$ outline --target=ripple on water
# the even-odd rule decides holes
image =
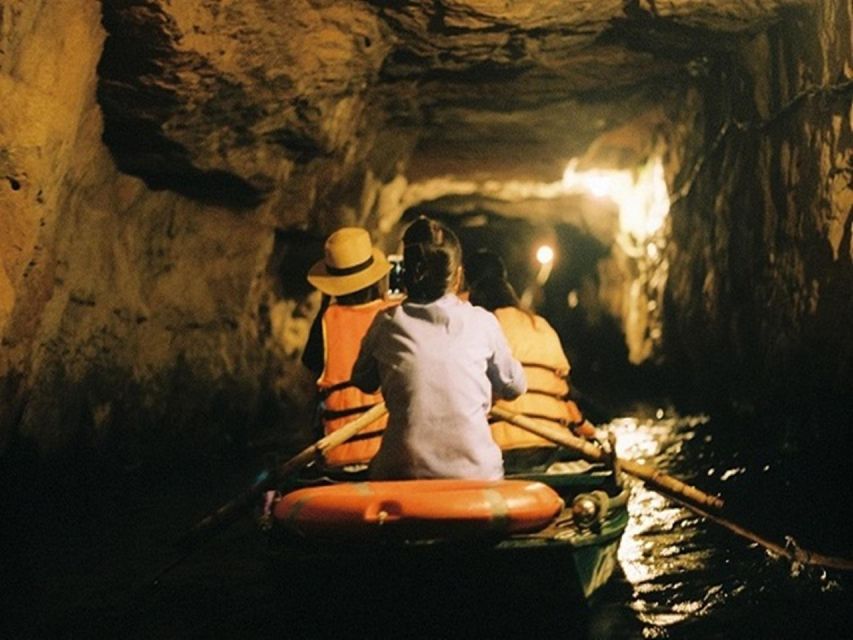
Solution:
[[[620,544],[619,558],[624,574],[634,589],[634,600],[630,606],[644,625],[643,638],[669,638],[669,629],[689,618],[705,615],[723,602],[725,590],[720,583],[696,589],[696,576],[701,576],[716,554],[701,536],[701,519],[688,510],[672,503],[660,494],[638,483],[633,488],[629,505],[630,521]],[[625,418],[610,425],[617,438],[617,453],[620,457],[633,459],[644,458],[657,467],[667,471],[683,457],[684,444],[696,437],[695,429],[708,421],[699,417],[680,421],[673,419],[651,421]]]
[[[850,593],[834,574],[795,564],[762,552],[762,548],[734,536],[631,479],[632,491],[628,507],[630,519],[620,545],[618,558],[632,594],[627,606],[641,626],[643,638],[708,637],[728,637],[733,628],[747,629],[759,637],[792,638],[820,630],[821,637],[835,637],[838,630],[850,632],[851,628],[825,614],[826,608],[836,613],[851,604]],[[615,434],[617,456],[644,462],[702,488],[710,482],[725,483],[739,491],[767,473],[771,465],[764,461],[731,465],[740,452],[725,449],[726,438],[712,438],[710,431],[728,426],[711,425],[707,417],[660,417],[656,420],[629,417],[616,419],[606,427]],[[799,615],[790,617],[794,606]]]

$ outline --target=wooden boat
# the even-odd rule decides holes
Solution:
[[[414,518],[405,498],[421,491],[416,481],[385,483],[391,487],[372,502],[369,498],[346,513],[331,505],[300,522],[314,499],[327,488],[341,488],[340,496],[368,495],[370,483],[344,483],[326,478],[302,479],[268,506],[265,522],[271,555],[290,597],[305,603],[335,603],[336,621],[349,620],[364,632],[367,624],[381,636],[405,617],[412,618],[406,624],[425,628],[436,625],[435,636],[446,637],[448,615],[455,630],[471,622],[467,612],[478,611],[493,621],[503,620],[494,631],[505,631],[507,614],[517,623],[519,612],[540,622],[582,607],[607,582],[616,567],[618,544],[628,522],[627,495],[612,467],[578,461],[553,465],[547,472],[512,474],[506,480],[519,486],[542,485],[560,498],[547,519],[536,513],[537,526],[512,526],[495,524],[481,508],[480,522],[459,524],[458,515],[472,499],[461,482],[456,490],[441,489],[426,511],[439,510],[425,518],[422,509]],[[299,610],[311,620],[331,621],[323,611]],[[323,518],[340,521],[334,526],[316,525]],[[396,504],[394,518],[383,505]],[[389,500],[397,491],[399,500]]]

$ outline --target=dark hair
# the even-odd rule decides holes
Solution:
[[[461,246],[457,237],[449,228],[438,222],[421,216],[408,227],[403,236],[404,271],[403,276],[408,298],[414,302],[431,302],[443,296],[449,289],[462,260]]]
[[[465,278],[467,286],[470,289],[474,287],[480,279],[491,277],[496,277],[504,280],[508,280],[508,275],[506,265],[499,255],[487,249],[480,249],[474,253],[465,256],[464,263]]]
[[[469,299],[472,305],[483,307],[489,311],[504,307],[520,307],[520,302],[514,289],[510,283],[503,278],[496,276],[488,276],[478,280],[471,288]]]
[[[337,303],[343,306],[353,306],[367,303],[382,297],[380,283],[376,282],[366,287],[351,293],[338,296],[335,297]]]

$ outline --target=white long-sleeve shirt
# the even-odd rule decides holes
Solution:
[[[407,302],[378,314],[363,340],[358,358],[353,368],[352,381],[364,391],[373,391],[381,386],[389,412],[389,419],[380,450],[371,463],[371,477],[376,479],[443,478],[500,479],[503,475],[502,455],[492,437],[486,416],[495,398],[513,399],[526,391],[525,375],[521,364],[513,358],[499,325],[492,314],[461,300],[453,294],[448,294],[426,305]]]

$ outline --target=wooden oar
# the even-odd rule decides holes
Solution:
[[[591,442],[573,435],[570,431],[542,424],[495,405],[491,410],[491,415],[550,441],[581,453],[587,460],[598,462],[606,460],[607,455],[602,449]],[[708,494],[652,467],[629,460],[619,459],[620,469],[644,481],[654,487],[684,498],[691,503],[721,509],[724,505],[723,499]]]
[[[652,467],[624,459],[618,459],[620,469],[642,480],[665,496],[677,502],[695,513],[712,521],[776,554],[798,563],[853,572],[853,560],[823,555],[805,550],[795,545],[779,545],[708,509],[722,509],[724,503],[722,499],[708,494]],[[577,437],[565,430],[538,423],[526,417],[495,406],[490,412],[493,416],[552,442],[578,452],[591,461],[603,461],[607,454],[590,442]]]
[[[233,521],[264,491],[275,485],[277,481],[288,477],[327,451],[344,443],[387,413],[386,403],[382,402],[373,407],[353,421],[302,450],[294,456],[276,466],[274,470],[264,470],[246,490],[208,515],[183,534],[176,544],[183,547],[193,544],[206,535]]]
[[[791,561],[806,565],[817,566],[846,571],[853,571],[853,560],[825,555],[803,549],[798,546],[792,541],[784,546],[769,540],[754,532],[750,531],[735,523],[720,516],[708,512],[677,497],[662,491],[665,496],[687,508],[697,514],[710,520],[736,534],[752,541],[770,551]]]

